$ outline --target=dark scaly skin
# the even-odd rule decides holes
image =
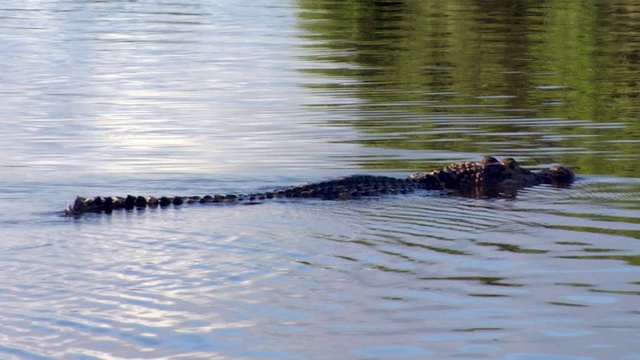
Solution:
[[[416,190],[448,190],[462,196],[477,198],[497,197],[503,194],[514,193],[519,189],[544,184],[550,184],[558,186],[569,186],[576,178],[570,169],[558,166],[538,172],[533,172],[519,166],[513,158],[506,158],[500,161],[486,155],[480,162],[458,162],[439,170],[412,174],[405,179],[382,176],[364,175],[347,176],[325,181],[281,188],[268,192],[249,194],[219,195],[162,197],[158,198],[128,195],[127,197],[96,197],[92,199],[77,197],[74,204],[69,205],[65,212],[66,216],[78,216],[86,212],[109,213],[115,210],[176,205],[195,203],[221,203],[256,204],[269,199],[288,198],[310,198],[328,200],[358,199],[362,197],[410,193]]]
[[[500,161],[490,156],[486,156],[479,162],[460,162],[452,164],[442,169],[430,172],[411,174],[408,179],[424,179],[431,182],[433,177],[442,183],[444,188],[454,190],[460,195],[470,197],[496,197],[505,192],[511,192],[515,190],[545,184],[550,184],[560,186],[567,186],[575,180],[575,174],[568,168],[557,166],[538,172],[533,172],[519,166],[513,158],[505,158]]]

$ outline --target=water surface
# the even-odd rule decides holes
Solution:
[[[640,359],[638,331],[640,283],[640,198],[638,94],[638,6],[630,2],[589,2],[357,1],[174,1],[170,2],[30,1],[0,6],[0,94],[0,170],[0,224],[3,236],[0,245],[0,357],[11,359],[200,358],[355,359],[396,358],[479,359]],[[93,215],[71,220],[58,215],[76,195],[148,194],[161,195],[255,191],[360,172],[399,176],[460,161],[479,160],[483,155],[510,156],[534,170],[560,163],[579,173],[577,184],[567,190],[544,186],[520,191],[515,199],[469,199],[425,193],[339,202],[309,201],[274,202],[257,206],[195,206]]]

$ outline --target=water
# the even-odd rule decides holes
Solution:
[[[251,1],[174,2],[29,1],[0,6],[0,135],[0,227],[0,359],[193,358],[364,359],[383,358],[492,359],[639,359],[638,331],[640,283],[640,202],[638,73],[638,6],[630,2],[520,2],[513,4],[487,2]],[[276,202],[255,206],[193,206],[67,218],[58,215],[76,195],[147,194],[197,194],[261,190],[359,172],[400,176],[462,160],[477,160],[483,155],[510,156],[536,170],[559,162],[576,170],[580,179],[570,190],[541,186],[519,192],[516,199],[469,199],[423,194],[339,202]]]

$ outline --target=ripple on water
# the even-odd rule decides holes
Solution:
[[[519,192],[517,199],[465,199],[418,194],[358,201],[269,203],[259,206],[201,206],[128,212],[66,220],[53,215],[77,195],[235,191],[344,174],[344,169],[425,169],[460,160],[476,160],[485,152],[543,166],[560,161],[603,174],[637,176],[637,136],[633,47],[606,46],[614,33],[620,44],[631,44],[633,5],[577,6],[546,2],[524,4],[530,11],[492,11],[490,4],[471,12],[433,2],[344,1],[48,1],[6,2],[0,8],[2,83],[0,165],[3,175],[0,191],[0,355],[11,359],[90,358],[232,358],[325,359],[395,357],[535,359],[638,358],[639,202],[637,181],[612,178],[583,178],[571,189],[540,187]],[[565,33],[566,11],[605,20],[591,32],[577,31],[575,51],[560,50],[557,57],[530,57],[541,49],[553,51],[554,32]],[[503,48],[522,36],[535,40],[512,49],[527,55],[508,61]],[[599,43],[597,54],[586,50]]]
[[[422,193],[349,201],[272,202],[258,206],[191,206],[160,211],[122,212],[57,223],[57,236],[36,246],[10,245],[3,264],[0,318],[10,339],[3,345],[32,352],[17,357],[58,357],[64,354],[102,357],[144,353],[147,357],[179,355],[195,357],[316,357],[319,348],[325,356],[383,356],[391,352],[406,358],[421,356],[499,357],[506,354],[536,353],[540,342],[555,344],[560,349],[587,342],[600,345],[583,356],[606,351],[634,337],[622,329],[636,329],[635,298],[638,292],[637,271],[632,260],[638,249],[636,240],[615,232],[604,237],[590,227],[638,229],[633,217],[599,218],[601,199],[592,203],[582,198],[582,187],[594,186],[587,182],[568,190],[540,187],[521,192],[516,199],[466,199]],[[622,331],[615,336],[602,336],[601,326]],[[36,237],[47,240],[47,233],[33,232]],[[570,212],[584,208],[584,215]],[[283,341],[293,336],[298,342]]]

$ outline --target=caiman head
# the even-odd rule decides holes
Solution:
[[[542,181],[546,184],[550,184],[558,186],[567,186],[571,184],[575,181],[575,175],[571,169],[561,166],[554,166],[550,168],[539,172],[536,174],[541,177]]]
[[[548,169],[538,172],[533,172],[519,166],[515,159],[511,158],[505,158],[499,161],[492,157],[485,157],[481,162],[485,165],[484,176],[486,184],[493,183],[499,183],[503,185],[513,185],[521,187],[535,186],[541,184],[549,184],[561,186],[566,186],[572,183],[576,179],[573,171],[565,167],[559,166],[554,166]]]

